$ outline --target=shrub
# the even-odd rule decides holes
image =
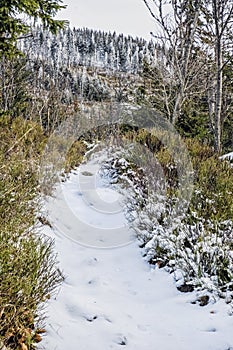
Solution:
[[[62,276],[56,265],[56,258],[53,253],[53,242],[49,239],[38,233],[35,227],[36,223],[36,216],[39,206],[39,200],[38,195],[39,189],[38,176],[39,156],[45,142],[45,138],[42,128],[35,123],[18,118],[14,120],[5,116],[0,119],[0,166],[1,170],[0,193],[1,202],[0,211],[0,268],[1,272],[0,287],[0,340],[13,349],[23,348],[34,349],[36,342],[40,340],[41,329],[40,324],[43,318],[41,307],[57,285],[62,281]]]
[[[81,140],[76,140],[68,151],[66,155],[65,168],[65,173],[69,173],[70,171],[79,165],[80,165],[87,150],[87,145]]]
[[[176,271],[180,271],[178,285],[190,285],[201,291],[208,290],[216,296],[233,296],[233,256],[232,252],[233,204],[232,200],[233,182],[233,170],[228,162],[219,160],[207,146],[203,146],[195,140],[186,140],[194,166],[194,191],[190,205],[185,217],[177,217],[177,223],[168,224],[170,202],[167,198],[167,205],[162,208],[163,221],[157,210],[158,202],[156,197],[149,198],[143,210],[138,211],[133,226],[144,249],[145,258],[151,263],[166,267],[176,275]],[[169,166],[171,159],[163,157],[163,164]]]
[[[158,139],[150,138],[150,143],[143,142],[148,138],[148,131],[142,130],[129,138],[146,144],[148,148],[156,150],[154,154],[163,170],[165,181],[166,191],[162,194],[154,191],[147,179],[142,180],[151,168],[146,166],[144,161],[144,168],[139,170],[125,153],[125,161],[121,155],[115,154],[115,158],[110,160],[105,167],[119,185],[127,188],[128,195],[127,201],[128,217],[135,232],[143,251],[144,258],[151,264],[156,264],[160,267],[164,267],[174,274],[178,287],[182,290],[191,290],[195,289],[201,293],[210,293],[216,297],[233,297],[233,229],[233,204],[232,200],[233,182],[233,170],[229,162],[218,159],[213,153],[212,149],[193,139],[185,140],[194,167],[194,189],[192,198],[190,203],[182,203],[189,206],[188,210],[183,214],[179,212],[174,217],[174,210],[177,199],[179,184],[177,169],[179,165],[167,149],[158,144]],[[173,220],[169,219],[172,212]],[[131,190],[128,189],[129,184],[131,184]]]

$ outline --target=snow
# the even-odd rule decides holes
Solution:
[[[224,155],[220,157],[222,159],[233,160],[233,152],[231,152],[229,153]]]
[[[226,350],[233,349],[233,318],[230,307],[222,300],[203,307],[191,302],[197,299],[195,293],[181,293],[176,289],[174,277],[163,269],[151,268],[142,258],[140,249],[126,222],[123,212],[121,195],[98,175],[100,167],[96,159],[92,159],[72,173],[67,181],[58,186],[54,197],[49,199],[46,206],[53,229],[47,226],[43,228],[44,232],[55,240],[55,247],[62,270],[66,278],[57,295],[48,302],[47,334],[40,346],[41,349],[52,350],[105,350],[109,349],[146,350]],[[177,275],[178,281],[183,277]]]

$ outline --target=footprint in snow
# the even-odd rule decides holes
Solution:
[[[92,279],[88,281],[88,285],[96,285],[97,281],[96,279]]]
[[[72,319],[75,319],[79,318],[80,312],[80,308],[77,306],[72,304],[68,304],[65,306],[68,313]]]
[[[83,317],[87,320],[85,321],[92,322],[94,321],[97,320],[98,316],[96,315],[92,316],[85,316]]]
[[[114,342],[118,344],[118,345],[125,346],[127,345],[127,339],[124,335],[120,334],[118,334],[115,339]]]
[[[107,322],[112,323],[112,321],[108,316],[104,315],[103,316],[103,317]]]
[[[98,261],[97,258],[93,257],[92,256],[89,260],[88,258],[87,265],[92,266],[96,265]]]
[[[215,332],[218,330],[216,328],[212,327],[209,328],[204,331],[209,332]]]
[[[87,171],[83,171],[81,174],[84,176],[93,176],[93,173]]]
[[[147,325],[137,325],[137,327],[140,331],[145,332],[147,332],[148,331],[150,327]]]
[[[89,316],[85,315],[82,317],[84,317],[86,321],[91,322],[95,321],[96,320],[101,318],[108,322],[108,323],[112,323],[112,322],[109,318],[108,316],[104,315],[92,315],[94,316],[87,315]]]

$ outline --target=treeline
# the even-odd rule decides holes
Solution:
[[[79,66],[103,68],[108,71],[117,71],[137,73],[143,69],[144,60],[153,65],[156,60],[157,52],[155,43],[152,41],[148,42],[141,38],[135,38],[121,34],[103,32],[85,28],[81,29],[75,29],[67,28],[60,31],[57,35],[45,30],[40,26],[36,26],[32,31],[30,36],[19,42],[19,48],[28,55],[33,61],[46,62],[56,69],[67,67],[70,69],[74,69]]]

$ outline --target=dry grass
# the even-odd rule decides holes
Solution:
[[[35,226],[38,207],[38,194],[39,190],[37,173],[40,153],[43,149],[45,138],[42,128],[35,123],[26,121],[20,118],[12,120],[8,117],[2,117],[0,121],[0,199],[1,203],[0,210],[0,268],[1,272],[0,287],[0,341],[11,349],[22,349],[27,350],[35,348],[37,342],[41,341],[41,335],[44,331],[41,325],[43,318],[42,308],[45,302],[50,296],[54,289],[62,280],[62,275],[56,265],[56,258],[53,252],[53,242],[49,239],[36,232]]]

